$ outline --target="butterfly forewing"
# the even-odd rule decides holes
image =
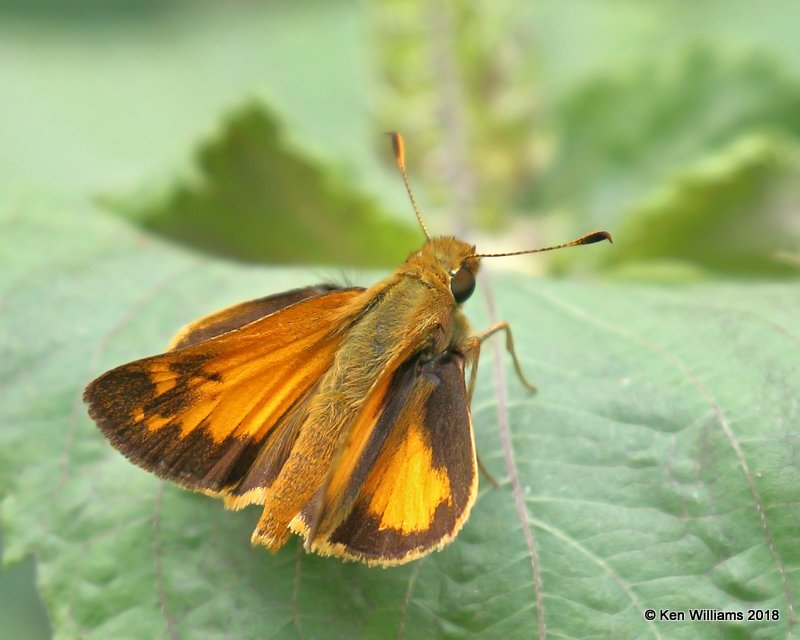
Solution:
[[[254,321],[309,298],[329,293],[340,288],[330,284],[321,284],[288,291],[237,304],[218,311],[189,324],[180,331],[173,339],[170,344],[170,349],[178,349],[205,341],[228,332],[238,329]]]
[[[309,288],[300,291],[311,294],[303,299],[296,291],[263,304],[264,299],[236,307],[252,312],[256,308],[269,314],[253,321],[242,320],[237,328],[198,342],[200,333],[237,325],[237,316],[228,309],[210,317],[214,320],[204,325],[202,320],[182,332],[184,346],[164,354],[139,360],[111,370],[91,383],[84,394],[90,414],[113,445],[133,462],[183,486],[211,493],[229,493],[252,469],[263,446],[292,422],[293,413],[330,365],[342,341],[342,332],[330,328],[345,325],[358,315],[360,289],[343,289],[320,295]],[[283,309],[268,311],[284,301]]]

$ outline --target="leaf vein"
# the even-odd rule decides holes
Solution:
[[[502,355],[499,343],[495,340],[492,345],[494,378],[496,387],[498,424],[505,462],[515,501],[515,505],[530,559],[535,596],[538,636],[540,640],[545,640],[547,631],[544,616],[543,587],[539,556],[534,533],[530,525],[529,518],[512,448],[504,381]],[[491,324],[495,324],[498,320],[489,277],[484,272],[483,279],[483,288],[488,318]]]
[[[623,338],[655,354],[681,371],[706,400],[733,451],[754,503],[762,534],[778,571],[789,613],[787,625],[790,630],[796,621],[794,600],[785,565],[775,543],[766,515],[764,504],[743,450],[722,408],[710,390],[681,358],[633,333],[590,315],[582,309],[556,297],[551,294],[531,289],[534,294],[551,305],[603,330]]]

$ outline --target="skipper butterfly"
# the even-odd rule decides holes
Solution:
[[[469,409],[481,346],[488,337],[502,331],[519,378],[531,391],[515,353],[510,326],[504,321],[474,335],[460,307],[473,293],[481,258],[537,252],[612,239],[607,232],[595,232],[561,245],[505,254],[479,254],[472,245],[452,237],[431,238],[415,202],[405,169],[402,137],[392,133],[395,158],[426,242],[389,276],[368,288],[314,285],[235,305],[189,324],[175,336],[165,353],[119,366],[90,383],[83,394],[89,413],[113,446],[134,463],[185,488],[222,498],[230,510],[254,504],[264,507],[251,541],[277,551],[293,532],[304,537],[306,551],[384,566],[398,565],[427,554],[452,540],[465,522],[477,495],[478,465]]]

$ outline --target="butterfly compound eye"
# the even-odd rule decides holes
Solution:
[[[475,275],[469,270],[462,266],[452,275],[450,285],[451,291],[456,302],[460,304],[467,300],[473,292],[476,284]]]

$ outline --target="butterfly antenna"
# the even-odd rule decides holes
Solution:
[[[431,238],[422,217],[413,195],[405,168],[404,155],[404,142],[402,136],[397,132],[387,132],[391,139],[396,162],[402,176],[408,196],[422,230],[429,242]]]
[[[552,246],[506,253],[484,254],[473,254],[471,257],[483,258],[513,256],[534,253],[549,251],[574,246],[596,243],[605,240],[614,243],[610,233],[606,231],[596,231],[580,237],[572,241]]]

